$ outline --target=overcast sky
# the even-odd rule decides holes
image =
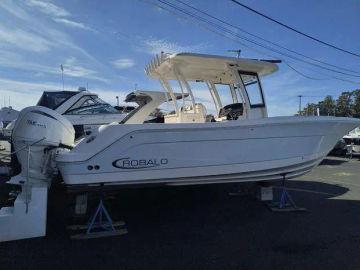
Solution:
[[[35,104],[44,90],[62,90],[60,64],[64,66],[65,89],[72,90],[88,85],[90,90],[99,93],[100,97],[115,105],[117,95],[122,98],[133,89],[135,84],[141,89],[152,90],[161,90],[159,82],[147,78],[143,70],[144,66],[157,52],[194,52],[229,56],[228,49],[242,49],[242,57],[269,58],[253,50],[230,40],[201,28],[194,22],[180,18],[148,3],[156,0],[115,0],[99,1],[68,0],[58,1],[32,0],[24,1],[0,0],[0,102],[2,106],[11,97],[11,105],[18,109]],[[279,0],[275,1],[257,0],[241,0],[246,4],[279,20],[310,34],[349,50],[360,53],[360,0],[331,0],[303,1]],[[265,95],[268,103],[270,115],[291,115],[297,111],[298,102],[297,95],[318,96],[305,98],[305,102],[313,102],[328,94],[336,96],[342,91],[360,88],[360,79],[319,70],[313,67],[288,60],[294,68],[307,75],[321,80],[307,79],[292,70],[285,64],[280,64],[280,71],[264,80]],[[311,41],[264,19],[226,0],[200,0],[196,1],[182,0],[259,36],[320,60],[360,72],[360,59],[337,51]],[[356,82],[352,83],[333,79],[333,75]],[[273,58],[281,57],[275,53],[270,53]]]

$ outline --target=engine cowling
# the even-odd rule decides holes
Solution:
[[[9,182],[23,182],[28,179],[31,183],[47,181],[51,181],[54,172],[53,157],[56,152],[74,144],[75,132],[71,122],[63,116],[53,110],[40,106],[34,106],[25,108],[21,111],[18,118],[15,123],[12,133],[12,141],[16,155],[21,166],[21,173]],[[30,145],[30,150],[29,163],[28,160],[28,149]]]

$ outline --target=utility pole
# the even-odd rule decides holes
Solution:
[[[298,114],[301,115],[302,102],[302,98],[303,96],[302,95],[298,95],[299,99],[299,107]]]

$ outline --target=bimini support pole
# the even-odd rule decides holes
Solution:
[[[170,85],[167,80],[166,80],[163,78],[161,76],[159,80],[163,87],[169,94],[175,107],[176,114],[179,115],[179,110],[175,95],[174,94],[174,93]]]
[[[174,67],[174,73],[179,85],[180,89],[181,89],[182,97],[183,106],[187,105],[185,103],[185,95],[183,86],[181,81],[180,80],[177,69],[178,68]]]
[[[214,83],[207,81],[206,80],[206,84],[212,97],[214,104],[215,104],[217,116],[218,116],[219,113],[221,108],[223,107],[221,101],[221,100],[214,84]]]
[[[180,70],[177,67],[176,71],[177,75],[181,81],[185,86],[191,98],[192,105],[195,106],[195,99],[192,91],[190,86],[188,82],[184,77]]]
[[[280,212],[304,211],[308,210],[305,208],[298,207],[288,191],[285,184],[286,178],[286,173],[282,173],[284,174],[281,174],[282,178],[282,181],[280,189],[281,190],[280,201],[276,202],[272,202],[268,205],[271,211]]]

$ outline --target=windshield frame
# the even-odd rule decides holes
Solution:
[[[266,107],[265,102],[265,100],[262,87],[258,74],[255,72],[251,72],[247,71],[237,70],[240,79],[243,86],[248,99],[250,108],[262,108]],[[258,103],[252,104],[248,90],[247,85],[250,85],[245,83],[241,75],[247,75],[256,77],[258,86],[258,89],[260,93],[261,103]],[[249,84],[253,84],[256,82],[253,82]]]
[[[101,114],[116,114],[120,113],[119,111],[108,103],[99,98],[98,96],[93,94],[88,94],[90,95],[84,95],[78,98],[76,102],[63,114],[66,115],[95,115],[93,114],[77,114],[73,112],[78,110],[85,109],[89,109],[93,107],[104,106],[109,108],[110,106],[113,110],[113,112],[103,113],[98,113]],[[83,106],[82,106],[87,100],[85,99],[83,103],[75,108],[74,107],[78,102],[87,97],[97,103],[89,105]]]
[[[50,109],[55,110],[58,108],[71,98],[75,96],[77,93],[78,92],[70,91],[44,91],[41,96],[37,103],[37,106],[41,106],[46,107]],[[63,100],[57,104],[56,105],[54,101],[54,106],[48,106],[52,104],[48,102],[51,100],[53,101],[57,95],[63,95],[65,96]]]

